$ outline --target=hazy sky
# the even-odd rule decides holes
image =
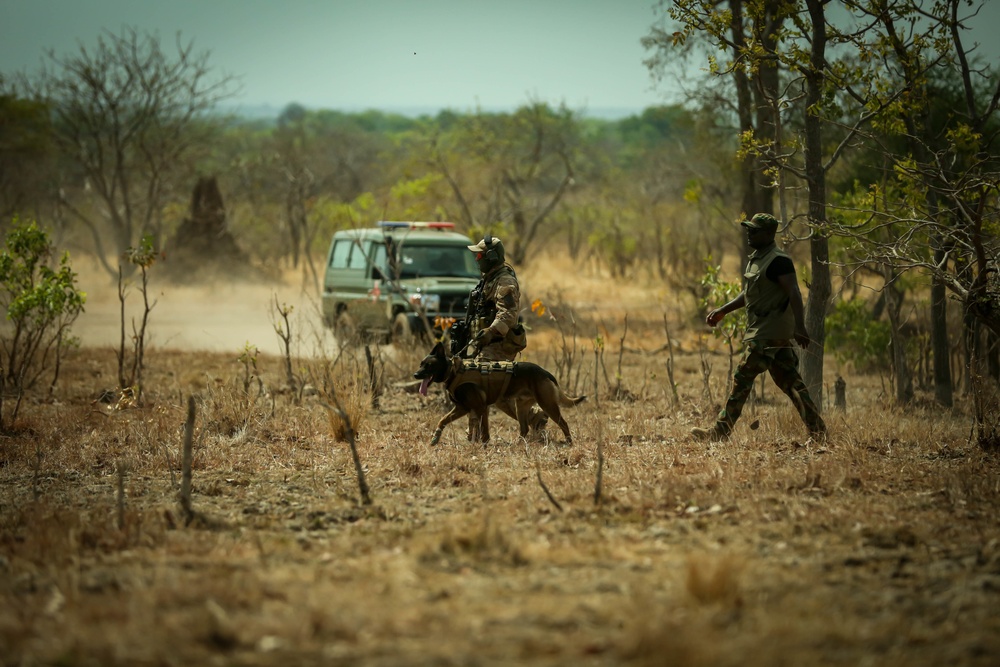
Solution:
[[[0,72],[36,68],[46,47],[62,52],[74,51],[81,41],[90,44],[103,28],[118,32],[124,25],[157,32],[169,44],[178,30],[200,50],[209,50],[212,68],[241,77],[243,89],[239,104],[283,106],[292,101],[308,106],[345,109],[419,107],[450,108],[460,111],[483,108],[513,108],[533,100],[591,109],[614,107],[638,110],[663,102],[642,62],[645,53],[639,42],[656,19],[651,0],[0,0]]]
[[[533,99],[596,112],[613,108],[632,113],[653,105],[676,101],[664,83],[657,90],[642,62],[647,54],[638,42],[664,12],[654,10],[657,0],[0,0],[0,73],[36,69],[47,47],[63,54],[77,49],[80,43],[91,45],[104,28],[118,33],[124,25],[157,33],[168,47],[178,31],[200,51],[210,51],[210,66],[241,79],[243,92],[233,101],[244,107],[267,105],[280,108],[293,101],[311,108],[332,108],[352,111],[366,108],[435,110],[512,109]],[[971,37],[984,42],[984,52],[1000,59],[1000,0],[988,0]]]

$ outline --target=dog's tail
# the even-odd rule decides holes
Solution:
[[[558,402],[561,407],[573,407],[587,399],[586,395],[578,397],[570,396],[560,389]]]

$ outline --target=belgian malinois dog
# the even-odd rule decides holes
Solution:
[[[559,426],[565,436],[567,443],[571,443],[570,428],[560,412],[560,406],[571,407],[585,400],[586,396],[572,397],[563,392],[552,374],[536,364],[528,362],[473,362],[448,355],[442,343],[437,343],[432,350],[421,362],[413,377],[422,380],[419,391],[423,396],[432,382],[444,383],[447,395],[455,406],[438,423],[430,444],[437,444],[446,425],[469,413],[475,415],[470,425],[469,440],[487,443],[490,438],[488,420],[489,406],[501,399],[510,399],[497,404],[499,408],[518,421],[521,437],[527,437],[529,430],[527,419],[531,406],[537,403],[548,417]],[[510,403],[516,406],[514,415],[510,413]]]

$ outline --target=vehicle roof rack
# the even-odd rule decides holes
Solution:
[[[454,229],[455,224],[451,222],[428,222],[406,221],[378,221],[376,226],[386,229],[421,229],[444,230],[449,230]]]

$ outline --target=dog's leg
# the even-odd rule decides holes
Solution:
[[[557,424],[564,434],[567,444],[572,444],[571,436],[568,424],[562,415],[559,405],[559,395],[561,392],[558,387],[553,382],[541,387],[537,393],[536,398],[541,409]]]
[[[519,426],[519,433],[521,437],[527,439],[529,432],[529,426],[528,419],[531,409],[535,402],[531,397],[519,400],[514,403],[515,407],[515,417]]]
[[[475,442],[487,443],[490,438],[488,419],[488,415],[489,407],[486,403],[486,397],[484,392],[480,388],[470,385],[464,385],[463,403],[467,405],[473,417],[470,421],[475,424],[475,436],[470,430],[470,441]]]
[[[569,427],[566,421],[559,412],[557,408],[557,414],[553,415],[549,415],[560,428],[565,436],[567,444],[572,444],[572,440]]]
[[[456,404],[451,411],[444,415],[438,423],[430,444],[432,446],[436,445],[439,443],[443,429],[443,427],[469,413],[468,409],[462,407]]]
[[[518,419],[517,412],[517,407],[514,399],[505,396],[498,399],[494,404],[496,408],[516,421]]]
[[[569,426],[562,414],[557,403],[552,404],[551,408],[540,403],[540,405],[544,411],[562,431],[566,439],[566,444],[571,444],[572,442]]]
[[[489,406],[484,404],[480,417],[479,423],[481,436],[483,445],[487,444],[490,440],[489,419]]]
[[[477,387],[471,384],[463,384],[456,389],[452,399],[457,408],[461,407],[462,412],[458,417],[470,413],[468,438],[470,442],[485,442],[489,440],[488,421],[483,418],[483,414],[488,410],[485,400],[485,394]]]
[[[483,436],[484,435],[482,414],[474,410],[470,411],[469,428],[468,440],[472,443],[478,443],[483,441]]]

